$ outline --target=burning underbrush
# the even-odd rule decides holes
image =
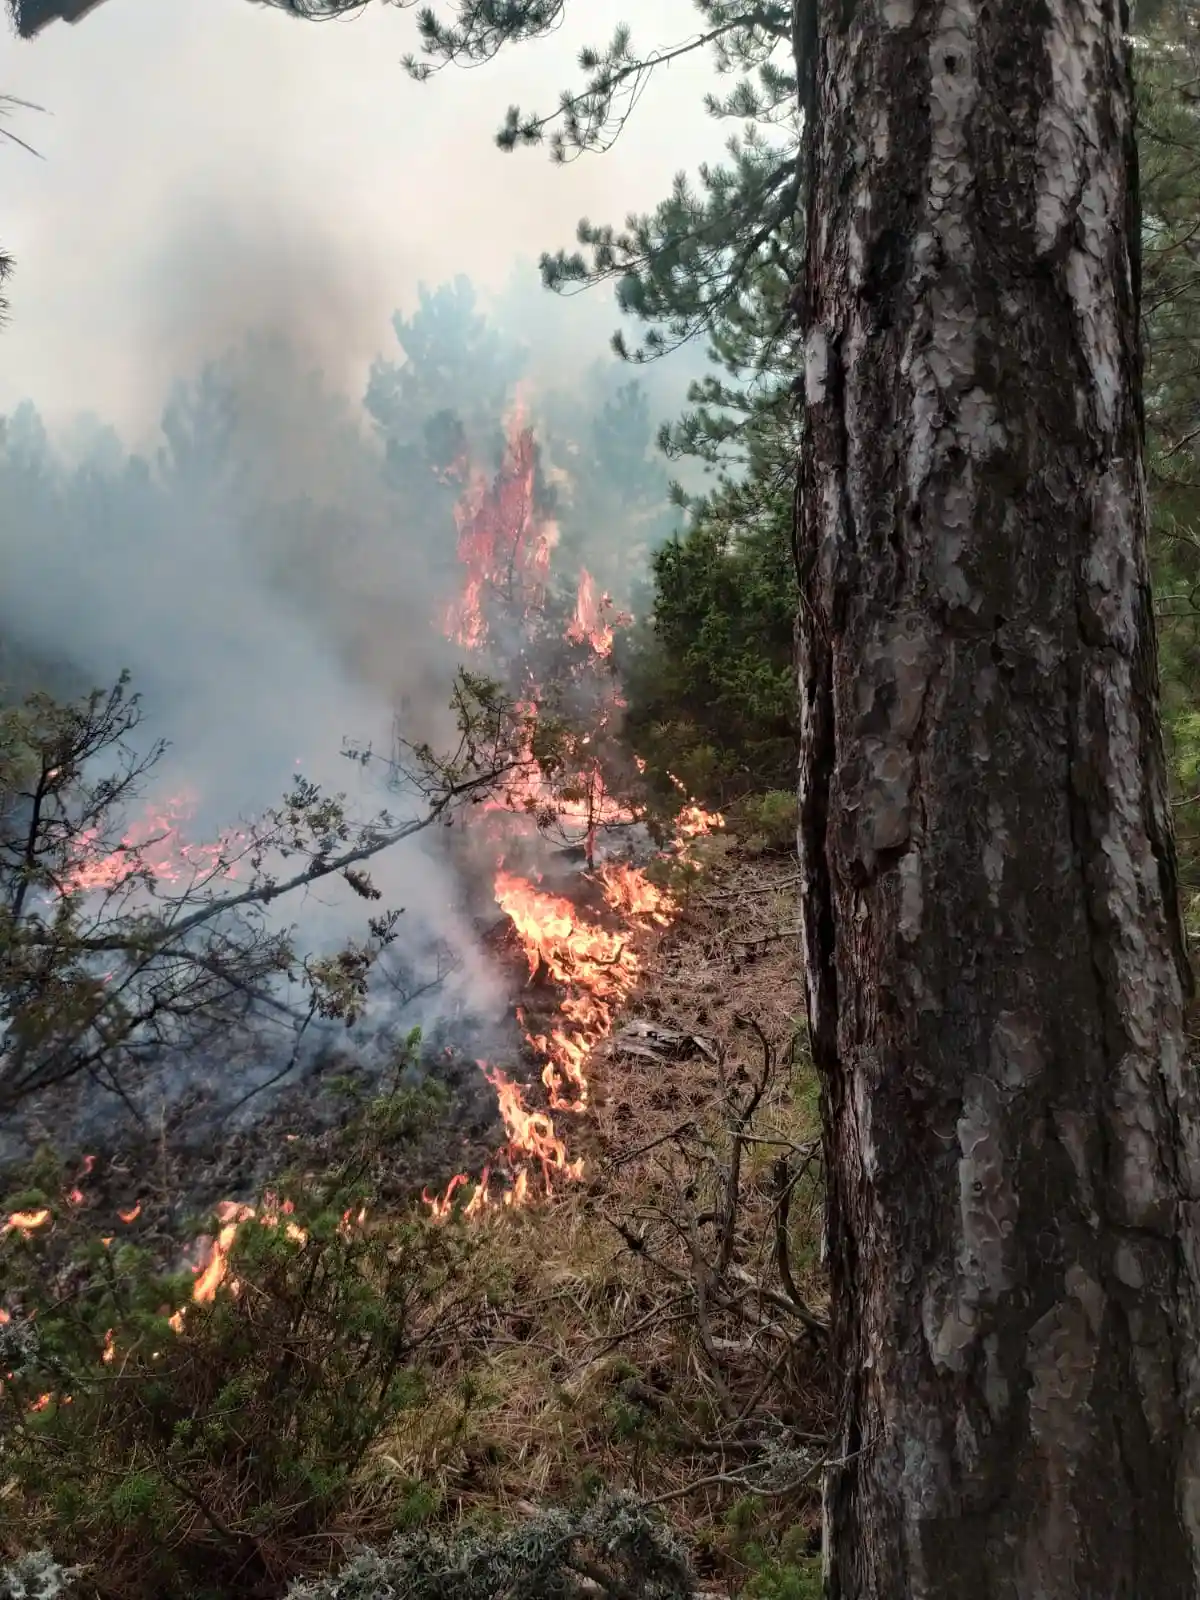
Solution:
[[[478,1516],[522,1520],[546,1503],[587,1504],[600,1487],[624,1491],[686,1532],[707,1591],[720,1594],[786,1528],[812,1526],[829,1408],[816,1236],[820,1188],[812,1085],[797,1037],[791,867],[746,861],[729,849],[681,893],[673,927],[643,957],[637,988],[591,1054],[583,1170],[536,1206],[470,1205],[480,1189],[460,1184],[448,1214],[381,1199],[379,1181],[398,1147],[423,1140],[440,1115],[436,1096],[401,1086],[364,1104],[318,1161],[299,1160],[254,1207],[228,1204],[164,1266],[153,1206],[98,1231],[100,1165],[46,1175],[0,1243],[6,1270],[2,1411],[7,1495],[0,1502],[0,1553],[44,1544],[85,1569],[80,1594],[123,1600],[210,1594],[281,1596],[290,1580],[336,1566],[359,1540],[383,1542],[395,1527],[452,1527]]]
[[[435,1000],[410,1030],[417,982],[400,961],[391,999],[366,958],[338,970],[354,1026],[321,1036],[268,1093],[214,1106],[193,1056],[191,1087],[133,1138],[37,1158],[0,1223],[0,1554],[42,1544],[82,1568],[80,1593],[101,1600],[198,1600],[209,1595],[282,1596],[292,1579],[333,1569],[355,1542],[407,1526],[455,1526],[475,1516],[527,1517],[539,1503],[590,1504],[599,1488],[626,1490],[649,1513],[665,1507],[694,1539],[700,1569],[728,1578],[814,1499],[826,1428],[825,1332],[813,1233],[821,1189],[810,1083],[800,1041],[790,866],[742,858],[716,818],[682,792],[651,818],[636,757],[622,743],[614,642],[625,619],[585,570],[555,599],[552,525],[536,508],[533,437],[517,420],[493,479],[461,463],[458,533],[464,585],[442,621],[486,689],[479,703],[514,708],[520,735],[497,777],[448,818],[438,849],[460,885],[480,953],[510,999],[504,1016],[478,1017]],[[169,884],[178,869],[236,881],[237,847],[187,845],[172,812],[159,834],[131,835],[103,857],[85,843],[62,898],[111,893],[133,861],[147,886]]]

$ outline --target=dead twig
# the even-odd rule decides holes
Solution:
[[[773,1172],[777,1194],[775,1213],[775,1265],[784,1292],[795,1314],[807,1329],[823,1341],[827,1339],[829,1330],[826,1322],[815,1315],[799,1293],[794,1282],[790,1263],[788,1223],[795,1180],[787,1156],[780,1156],[775,1162]]]

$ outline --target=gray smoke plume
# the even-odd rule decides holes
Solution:
[[[404,809],[375,773],[343,758],[344,742],[389,752],[397,721],[406,736],[444,746],[453,732],[447,706],[459,651],[446,640],[442,612],[463,582],[455,551],[454,490],[432,468],[464,440],[491,472],[506,410],[519,392],[543,445],[543,466],[574,554],[596,564],[644,534],[612,492],[629,478],[605,456],[615,426],[636,458],[638,426],[645,430],[643,509],[665,507],[665,471],[651,451],[652,425],[679,407],[685,372],[653,368],[644,412],[621,410],[620,391],[631,375],[604,353],[609,321],[594,302],[587,316],[534,290],[511,287],[498,310],[476,300],[464,281],[421,292],[415,312],[397,321],[368,372],[339,358],[338,320],[345,319],[349,347],[360,347],[352,271],[330,251],[306,253],[322,269],[311,307],[271,246],[236,232],[207,254],[196,237],[179,240],[177,262],[195,267],[182,375],[162,397],[158,428],[132,451],[103,417],[78,417],[51,437],[30,402],[8,415],[0,448],[0,635],[27,678],[83,688],[110,683],[127,668],[146,706],[145,742],[162,736],[171,746],[151,779],[155,799],[184,792],[197,800],[189,831],[201,842],[279,802],[297,772],[332,792],[345,791],[357,816]],[[374,859],[370,871],[387,907],[404,907],[399,943],[388,960],[411,978],[452,965],[442,985],[397,1017],[394,990],[379,984],[365,1031],[472,1014],[478,1028],[499,1024],[508,998],[471,914],[494,909],[483,865],[495,852],[447,851],[445,835],[431,830]],[[364,905],[343,883],[328,880],[277,912],[300,927],[301,948],[327,949],[364,930]],[[247,1067],[229,1093],[245,1091]]]

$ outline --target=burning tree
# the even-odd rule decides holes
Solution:
[[[612,658],[614,629],[628,622],[584,568],[568,583],[551,566],[559,535],[539,479],[537,443],[520,407],[511,416],[500,466],[491,480],[462,458],[455,468],[463,489],[455,512],[463,587],[447,609],[446,632],[459,644],[486,662],[530,721],[528,756],[496,801],[565,841],[583,844],[592,863],[599,828],[635,821],[636,809],[614,798],[614,788],[627,795],[636,788],[638,775],[629,754],[615,737],[624,705]]]
[[[519,406],[509,420],[503,456],[493,477],[474,468],[465,453],[453,466],[462,490],[456,512],[462,587],[446,609],[446,633],[494,672],[526,719],[527,739],[522,756],[483,805],[494,861],[493,892],[527,961],[529,983],[557,991],[553,1015],[539,1024],[518,1007],[527,1045],[539,1061],[549,1110],[529,1110],[524,1088],[496,1066],[480,1063],[495,1092],[508,1140],[498,1162],[508,1179],[503,1203],[520,1206],[530,1193],[531,1176],[544,1194],[582,1176],[583,1161],[572,1158],[549,1113],[581,1113],[589,1107],[588,1058],[612,1028],[617,1009],[634,990],[641,972],[640,941],[670,920],[676,903],[638,867],[615,859],[598,864],[601,831],[633,824],[640,818],[640,764],[617,736],[624,704],[613,660],[614,630],[628,623],[584,568],[570,582],[552,566],[558,531],[539,487],[538,450],[532,429]],[[535,850],[529,876],[515,870],[510,856],[531,836],[535,844],[547,837],[583,852],[594,911],[545,889]],[[677,845],[721,820],[685,806],[677,831]],[[460,1172],[442,1196],[425,1196],[436,1215],[445,1216],[470,1178]],[[473,1216],[493,1203],[488,1166],[466,1204]]]
[[[367,917],[365,936],[327,957],[307,956],[274,912],[277,904],[317,881],[339,877],[369,905],[381,900],[366,868],[372,857],[451,817],[458,807],[487,796],[514,766],[528,742],[526,723],[487,679],[463,673],[454,692],[459,744],[449,755],[402,743],[390,775],[410,814],[354,819],[343,800],[298,777],[282,805],[246,827],[203,846],[188,845],[179,834],[181,799],[129,826],[127,811],[166,748],[159,743],[140,757],[129,744],[142,715],[126,681],[67,706],[39,694],[0,720],[0,1111],[84,1074],[119,1096],[132,1073],[157,1051],[197,1049],[218,1038],[226,1055],[267,1023],[282,1024],[297,1040],[316,1018],[352,1023],[361,1012],[372,966],[395,936],[399,913],[379,908]]]

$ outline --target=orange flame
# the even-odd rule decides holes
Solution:
[[[676,844],[709,834],[724,827],[725,820],[722,814],[708,811],[694,803],[684,807],[677,816],[675,825],[676,835]]]
[[[594,579],[586,569],[581,569],[574,616],[566,631],[568,639],[576,643],[588,643],[597,656],[606,656],[611,653],[614,640],[614,628],[605,616],[612,608],[612,600],[607,594],[599,595]]]
[[[680,909],[673,897],[632,866],[606,865],[595,876],[608,911],[625,926],[615,933],[583,916],[568,900],[543,892],[500,865],[494,884],[495,898],[512,923],[525,952],[531,982],[544,978],[563,988],[556,1023],[525,1039],[545,1059],[542,1075],[551,1111],[582,1112],[589,1102],[587,1059],[611,1030],[617,1010],[639,980],[640,963],[629,934],[667,926]],[[454,470],[465,485],[456,510],[459,560],[465,570],[462,594],[445,618],[448,635],[469,649],[479,649],[488,639],[487,598],[500,596],[511,616],[528,616],[544,595],[556,529],[536,513],[534,490],[536,450],[519,410],[509,424],[507,454],[492,483],[460,461]],[[534,755],[531,736],[523,757],[502,790],[480,806],[484,815],[502,813],[534,823],[582,829],[591,866],[599,827],[636,821],[638,812],[607,793],[599,761],[589,751],[581,771],[551,784]],[[521,1088],[498,1069],[479,1063],[496,1092],[508,1139],[504,1155],[512,1179],[504,1204],[521,1205],[529,1196],[529,1171],[539,1172],[545,1190],[582,1174],[582,1161],[571,1161],[548,1113],[526,1109]],[[600,593],[591,572],[582,569],[566,637],[603,659],[612,656],[615,628],[633,620],[615,613],[610,595]],[[678,779],[671,779],[685,795],[673,848],[682,855],[691,839],[722,825],[723,818],[696,805]],[[433,1216],[440,1220],[451,1215],[470,1179],[459,1172],[440,1195],[423,1194]],[[489,1166],[462,1209],[465,1216],[478,1217],[492,1205]],[[587,746],[624,704],[614,682],[604,696]],[[539,696],[530,679],[526,701],[516,709],[534,724]]]
[[[602,865],[597,874],[606,903],[618,914],[631,918],[645,918],[662,927],[668,926],[678,909],[677,904],[669,893],[650,882],[643,870],[619,863]]]
[[[281,1204],[273,1193],[267,1192],[263,1198],[261,1210],[246,1204],[229,1201],[221,1201],[213,1212],[220,1226],[217,1236],[206,1241],[205,1258],[196,1269],[191,1298],[196,1303],[207,1303],[213,1300],[219,1287],[228,1280],[231,1291],[237,1293],[238,1281],[229,1278],[229,1256],[238,1233],[243,1223],[253,1220],[266,1227],[282,1227],[287,1237],[302,1245],[307,1242],[307,1230],[287,1219],[294,1210],[294,1203],[287,1199]],[[178,1328],[175,1318],[182,1320],[182,1312],[178,1312],[170,1320],[172,1326]]]
[[[528,881],[500,869],[495,884],[496,901],[508,915],[524,947],[531,980],[541,972],[570,991],[559,1007],[568,1027],[553,1028],[549,1035],[530,1036],[531,1045],[548,1059],[543,1075],[553,1109],[581,1111],[587,1107],[588,1089],[584,1068],[587,1056],[611,1028],[614,1009],[629,995],[637,980],[640,962],[623,935],[609,932],[583,920],[570,901],[535,889]],[[571,1085],[571,1099],[564,1096],[564,1084]]]
[[[195,798],[185,793],[168,798],[160,807],[147,806],[144,816],[127,830],[117,848],[106,854],[100,853],[99,829],[86,830],[76,842],[75,857],[61,887],[64,893],[117,889],[144,872],[153,880],[165,883],[191,882],[215,875],[235,878],[237,865],[228,858],[241,836],[232,834],[211,844],[186,843],[181,828],[195,812]]]
[[[26,1238],[51,1221],[51,1212],[47,1207],[35,1210],[13,1212],[0,1227],[0,1238],[11,1232],[17,1232]]]
[[[447,636],[470,650],[480,649],[488,637],[487,599],[495,594],[519,614],[527,614],[541,601],[557,531],[553,522],[538,516],[534,502],[536,451],[532,429],[526,427],[519,406],[509,422],[506,452],[499,471],[491,483],[461,463],[458,471],[468,479],[455,511],[459,560],[467,571],[463,592],[447,611],[445,624]]]

